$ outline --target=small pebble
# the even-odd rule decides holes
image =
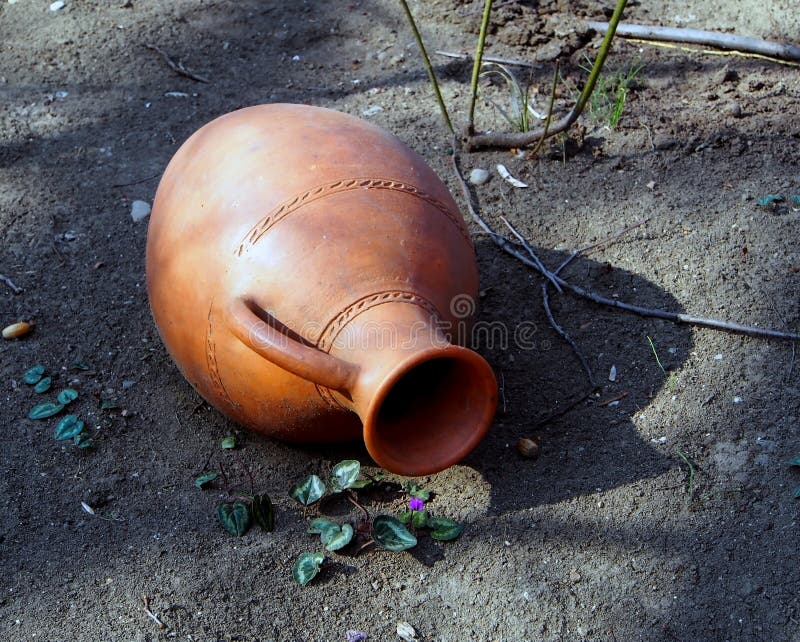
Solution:
[[[139,222],[148,217],[151,211],[151,207],[149,203],[139,200],[132,201],[131,217],[134,222]]]
[[[572,569],[569,574],[569,578],[572,583],[578,583],[582,579],[580,574],[579,573],[576,569]]]
[[[62,0],[58,0],[52,3],[51,3],[49,7],[50,11],[55,12],[59,11],[60,10],[64,7],[66,3]]]
[[[615,408],[619,406],[620,405],[620,401],[618,400],[616,400],[609,403],[608,402],[608,407],[611,408]]]
[[[725,106],[723,110],[724,113],[733,117],[734,118],[739,118],[743,115],[741,106],[737,103],[733,102]]]
[[[735,396],[732,401],[733,401],[734,404],[739,404],[743,402],[743,398],[739,396]]]
[[[724,357],[725,356],[721,353],[717,353],[719,354],[714,355],[713,359],[717,361],[722,361]]]
[[[470,183],[477,185],[482,185],[488,182],[490,178],[490,174],[487,170],[480,168],[475,168],[470,172],[469,179]]]
[[[537,442],[526,437],[520,437],[517,443],[517,450],[524,458],[535,459],[539,457],[540,448]]]
[[[377,105],[373,105],[364,110],[361,114],[365,117],[370,117],[379,113],[383,111],[383,107]]]
[[[129,380],[124,380],[122,383],[122,389],[125,390],[132,388],[136,383],[135,381]]]
[[[653,190],[656,185],[656,182],[652,180],[646,184],[647,189]]]
[[[612,365],[609,372],[608,379],[611,382],[616,382],[617,378],[617,370],[615,365]]]
[[[415,642],[417,639],[417,633],[413,626],[407,622],[398,622],[396,630],[398,637],[406,642]]]
[[[2,331],[3,338],[8,340],[22,337],[26,335],[31,331],[32,327],[28,322],[18,322],[5,327]]]

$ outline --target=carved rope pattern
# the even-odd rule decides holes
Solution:
[[[434,304],[422,296],[409,292],[397,290],[392,290],[375,293],[361,298],[345,308],[331,321],[326,326],[316,344],[319,349],[329,353],[335,340],[339,334],[350,321],[360,314],[372,308],[387,302],[404,302],[422,307],[434,318],[440,318],[440,314]],[[331,390],[319,385],[315,384],[317,391],[321,398],[331,406],[340,409],[346,409],[335,397]]]
[[[417,294],[405,291],[393,290],[375,293],[362,298],[349,305],[327,324],[316,344],[318,348],[329,353],[336,338],[345,326],[354,318],[367,310],[387,302],[403,302],[412,304],[425,308],[433,318],[440,318],[439,312],[432,302]]]
[[[333,194],[360,189],[383,189],[396,191],[420,198],[433,206],[453,222],[468,244],[472,246],[472,241],[460,215],[452,211],[446,204],[420,189],[410,184],[395,180],[374,178],[355,178],[353,179],[341,180],[316,187],[283,202],[253,226],[241,241],[236,250],[236,255],[240,256],[259,241],[271,227],[305,205]]]
[[[236,406],[230,397],[223,383],[220,375],[216,357],[216,351],[215,344],[213,340],[213,323],[212,319],[213,307],[213,299],[208,312],[208,323],[206,341],[206,354],[207,368],[211,379],[212,385],[218,397],[224,398],[232,408]]]

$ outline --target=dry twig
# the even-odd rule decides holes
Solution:
[[[145,594],[142,597],[145,614],[151,619],[158,625],[159,629],[164,630],[167,628],[165,624],[150,610],[149,605],[149,599]]]
[[[15,295],[21,294],[24,290],[16,285],[10,278],[4,275],[0,274],[0,280],[8,286]]]
[[[130,182],[113,184],[110,186],[113,188],[117,188],[131,186],[143,183],[151,180],[160,176],[161,172],[160,172],[151,176]]]
[[[455,141],[453,141],[452,163],[473,220],[504,251],[543,275],[553,279],[563,288],[582,298],[604,306],[620,309],[645,317],[660,318],[674,322],[723,330],[758,337],[797,341],[800,340],[800,334],[750,326],[733,322],[704,317],[695,316],[652,308],[648,308],[605,297],[566,281],[555,273],[540,268],[541,263],[522,252],[519,245],[514,244],[506,237],[494,231],[478,213],[472,204],[471,195],[458,166]]]
[[[623,38],[627,38],[653,41],[704,45],[726,50],[732,50],[744,53],[751,53],[781,60],[800,61],[800,46],[748,37],[694,29],[653,26],[621,23],[616,27],[616,35]],[[601,33],[606,33],[609,27],[609,22],[587,22],[589,27]]]
[[[156,52],[161,55],[169,67],[178,74],[201,83],[209,83],[210,81],[206,78],[199,75],[186,68],[181,61],[176,62],[170,55],[158,46],[150,44],[144,44],[145,47]]]
[[[533,64],[525,61],[503,58],[501,57],[482,55],[482,61],[489,62],[511,66],[516,66],[532,68]],[[472,61],[473,57],[467,54],[436,50],[434,53],[441,56],[467,61]]]
[[[580,116],[592,93],[602,70],[606,58],[611,46],[616,28],[622,16],[627,0],[617,0],[616,5],[603,41],[586,83],[576,103],[570,112],[563,118],[551,126],[539,128],[525,132],[508,132],[486,133],[471,135],[471,129],[467,129],[467,135],[464,142],[467,149],[471,150],[483,147],[494,147],[515,148],[524,147],[541,140],[546,136],[553,136],[569,129]]]

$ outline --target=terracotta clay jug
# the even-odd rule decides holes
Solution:
[[[150,217],[147,245],[147,284],[153,315],[166,347],[188,381],[209,402],[236,422],[277,439],[299,442],[330,442],[363,437],[372,459],[388,470],[405,476],[437,472],[459,461],[477,445],[490,425],[497,402],[497,384],[490,366],[476,352],[450,342],[469,336],[479,280],[470,236],[451,194],[421,157],[384,130],[332,110],[299,105],[273,104],[247,108],[219,117],[193,134],[172,158],[160,183]]]

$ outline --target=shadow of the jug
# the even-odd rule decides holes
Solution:
[[[501,346],[494,340],[473,346],[487,358],[497,374],[501,398],[494,424],[486,438],[462,464],[481,474],[491,487],[490,512],[495,514],[550,503],[609,489],[659,475],[676,464],[652,446],[651,441],[659,436],[645,434],[634,424],[634,415],[645,408],[662,387],[671,385],[670,374],[688,357],[693,342],[690,328],[658,319],[646,318],[552,292],[549,300],[555,319],[576,341],[592,370],[599,388],[596,393],[570,407],[590,389],[588,378],[573,350],[552,328],[543,309],[540,280],[513,259],[500,253],[489,240],[479,240],[477,247],[483,290],[478,323],[492,322],[508,328],[511,340]],[[632,272],[586,258],[578,258],[562,275],[604,296],[645,306],[682,312],[680,304],[659,286]],[[517,451],[517,440],[522,436],[532,438],[540,444],[539,457],[526,459]],[[541,249],[539,256],[546,265],[557,266],[570,255]]]
[[[646,408],[660,388],[671,385],[670,376],[689,355],[692,344],[691,329],[664,320],[645,318],[551,292],[551,309],[559,324],[575,339],[591,368],[599,387],[596,393],[571,407],[591,387],[575,353],[550,325],[543,308],[539,277],[497,250],[488,240],[480,239],[476,243],[482,286],[477,323],[466,341],[492,364],[499,384],[500,396],[496,417],[484,441],[455,469],[442,474],[451,478],[477,473],[489,486],[488,510],[492,515],[552,503],[629,484],[662,474],[677,463],[652,446],[659,435],[644,434],[634,423],[634,414]],[[634,273],[586,258],[578,258],[563,275],[605,296],[649,307],[683,312],[678,302],[659,286]],[[294,447],[332,463],[344,459],[359,459],[365,466],[372,463],[363,445],[349,443]],[[524,436],[536,439],[540,446],[539,458],[526,459],[516,450],[517,439]],[[550,266],[558,266],[569,254],[539,249],[541,259]],[[457,487],[471,483],[466,479],[447,479],[444,485]],[[567,412],[541,424],[542,420],[563,410]]]

